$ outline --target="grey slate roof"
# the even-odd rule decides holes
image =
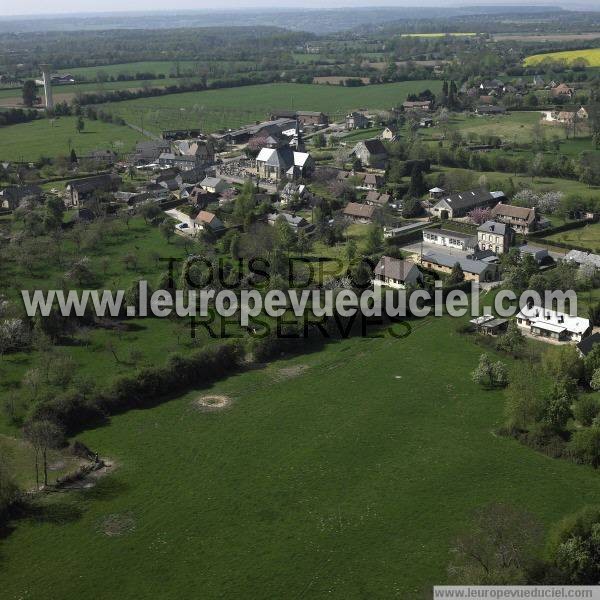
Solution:
[[[506,224],[493,221],[489,220],[491,221],[487,221],[478,227],[478,231],[488,233],[492,233],[501,235],[505,235],[507,231],[507,226]]]
[[[497,196],[495,193],[479,189],[474,189],[463,192],[451,194],[452,195],[440,198],[440,202],[445,202],[455,210],[464,210],[477,207],[487,202],[491,202],[501,196]]]
[[[382,256],[375,269],[375,273],[384,277],[387,277],[399,281],[405,281],[413,269],[419,270],[414,263],[386,256]]]
[[[442,266],[452,268],[457,263],[459,264],[464,272],[479,274],[483,273],[490,266],[489,263],[463,258],[458,256],[435,252],[429,252],[423,253],[423,260]]]

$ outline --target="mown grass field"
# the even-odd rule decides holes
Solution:
[[[333,344],[323,350],[231,377],[208,390],[198,390],[149,410],[135,411],[113,418],[111,425],[87,432],[80,439],[119,466],[92,490],[52,496],[34,519],[18,523],[16,529],[0,543],[3,598],[46,598],[49,590],[61,598],[228,598],[426,598],[429,585],[445,581],[450,540],[465,528],[475,507],[502,500],[532,512],[546,525],[598,498],[600,481],[593,469],[549,458],[493,433],[502,416],[502,392],[481,391],[468,376],[482,350],[454,331],[454,323],[445,318],[419,322],[408,339],[355,339]],[[223,394],[233,401],[227,411],[207,413],[197,411],[192,401],[205,394]]]
[[[160,97],[104,104],[102,108],[138,125],[143,121],[145,128],[158,132],[162,129],[190,126],[197,126],[208,132],[226,128],[231,128],[267,118],[275,110],[289,109],[322,111],[337,119],[342,119],[349,110],[360,108],[390,108],[403,102],[409,94],[429,89],[437,94],[441,89],[441,81],[425,80],[352,88],[334,86],[281,83],[176,94]]]
[[[85,129],[79,134],[76,129],[77,117],[61,117],[52,120],[48,119],[43,119],[5,127],[2,128],[0,138],[0,159],[11,161],[33,161],[42,156],[53,157],[60,155],[68,156],[72,147],[80,155],[95,149],[112,149],[118,153],[130,151],[143,136],[129,127],[85,119]]]
[[[565,61],[570,64],[575,60],[582,58],[585,59],[590,67],[600,67],[600,48],[575,50],[537,54],[526,57],[524,62],[525,66],[533,66],[545,60],[561,61]]]

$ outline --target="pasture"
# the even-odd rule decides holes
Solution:
[[[53,495],[41,503],[34,518],[22,521],[0,543],[3,598],[46,598],[49,588],[66,600],[84,597],[132,599],[159,595],[165,600],[192,596],[206,598],[422,598],[431,584],[445,582],[451,540],[466,528],[473,509],[492,502],[508,502],[534,513],[546,526],[598,498],[600,482],[594,469],[547,457],[493,433],[502,418],[502,392],[481,390],[469,377],[482,349],[454,331],[455,322],[445,318],[415,322],[412,334],[401,340],[390,337],[355,339],[331,344],[323,350],[236,375],[207,389],[197,390],[152,409],[133,411],[113,418],[110,425],[86,432],[80,439],[119,466],[90,490]],[[223,397],[230,403],[224,410],[199,410],[197,402],[209,395]]]
[[[287,109],[323,111],[336,119],[343,119],[348,111],[359,108],[375,108],[388,109],[402,103],[409,94],[429,89],[435,93],[440,93],[442,81],[424,80],[348,88],[339,86],[283,83],[260,85],[176,94],[160,97],[103,104],[102,108],[139,126],[143,119],[144,128],[156,132],[163,129],[193,126],[199,127],[207,132],[239,126],[268,118],[272,111]]]
[[[595,48],[591,49],[575,50],[547,53],[527,56],[524,62],[525,66],[534,66],[546,60],[559,61],[564,61],[569,64],[578,59],[583,59],[587,62],[589,67],[600,67],[600,48]]]
[[[550,241],[555,241],[572,244],[577,246],[581,246],[587,248],[593,252],[600,252],[600,223],[591,223],[581,228],[557,233],[549,236],[546,239]]]
[[[97,149],[112,149],[118,153],[130,151],[143,136],[129,127],[85,119],[85,129],[79,134],[76,129],[77,117],[61,117],[54,119],[41,119],[25,123],[3,127],[0,139],[0,159],[11,161],[34,161],[42,157],[68,156],[73,148],[78,155]]]

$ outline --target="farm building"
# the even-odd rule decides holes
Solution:
[[[441,219],[450,219],[464,217],[471,211],[476,208],[487,208],[506,198],[504,193],[500,191],[489,192],[488,190],[476,189],[443,197],[435,204],[431,210],[431,214]]]
[[[581,342],[584,337],[591,331],[590,320],[575,316],[571,316],[567,314],[534,305],[530,307],[523,307],[516,317],[518,327],[536,337],[546,338],[556,341],[570,341]]]
[[[122,181],[120,176],[113,174],[106,174],[69,181],[66,186],[66,190],[69,195],[68,204],[71,206],[78,206],[83,202],[98,192],[112,192],[117,190]]]
[[[453,267],[458,263],[462,269],[466,281],[487,282],[498,280],[499,268],[497,264],[476,260],[435,252],[425,252],[421,259],[421,264],[426,268],[448,274],[452,272]]]

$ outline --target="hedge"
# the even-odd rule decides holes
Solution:
[[[546,236],[561,232],[579,228],[584,226],[590,223],[590,220],[585,219],[563,224],[559,226],[532,232],[529,235],[529,237],[540,238],[546,237]]]

